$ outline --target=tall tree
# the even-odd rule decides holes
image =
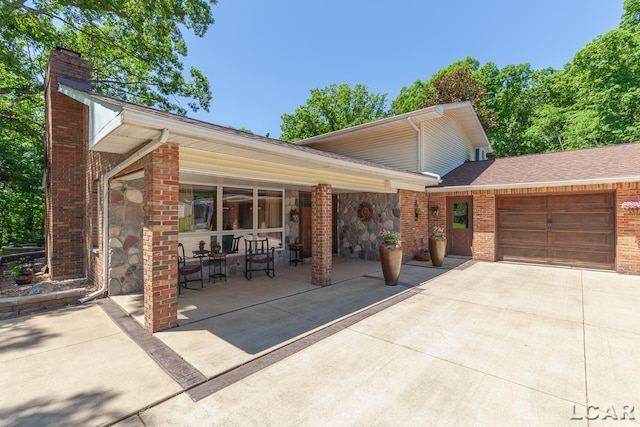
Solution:
[[[311,90],[311,95],[306,104],[297,108],[293,114],[285,114],[281,116],[283,122],[281,126],[281,139],[290,142],[334,131],[384,118],[390,116],[386,109],[386,94],[370,93],[365,85],[355,84],[353,88],[346,84],[333,84],[325,88],[321,89],[316,88]]]
[[[181,31],[186,29],[202,37],[213,22],[211,6],[216,4],[216,0],[45,0],[0,0],[0,118],[0,198],[4,211],[0,219],[0,242],[23,240],[42,230],[42,193],[38,187],[42,174],[44,127],[44,74],[48,52],[59,46],[79,52],[93,67],[93,88],[97,91],[131,101],[183,114],[190,108],[195,111],[201,108],[208,110],[211,99],[208,79],[197,69],[191,68],[186,79],[181,60],[188,53]],[[22,209],[15,200],[29,201],[30,209]],[[177,99],[186,99],[185,107]]]

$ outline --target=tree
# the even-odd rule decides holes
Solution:
[[[386,94],[370,93],[365,85],[357,84],[352,88],[346,84],[333,84],[325,88],[321,89],[316,88],[311,90],[311,97],[307,100],[307,104],[297,108],[294,114],[285,114],[281,116],[282,122],[280,139],[291,142],[388,117],[390,113],[386,112]]]
[[[186,115],[187,109],[178,101],[183,98],[191,110],[208,109],[211,99],[208,80],[198,69],[191,68],[186,79],[180,57],[185,57],[188,51],[181,32],[184,28],[202,37],[213,22],[211,7],[217,0],[81,0],[72,2],[65,0],[0,0],[0,130],[0,197],[6,203],[0,224],[0,242],[29,238],[28,230],[14,231],[19,224],[33,225],[36,233],[42,231],[42,194],[37,185],[42,179],[44,124],[44,74],[48,53],[58,45],[78,52],[93,66],[93,90],[126,100]],[[26,211],[15,204],[16,200],[41,200]]]

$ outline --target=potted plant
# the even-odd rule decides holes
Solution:
[[[18,261],[11,261],[11,273],[17,285],[24,285],[32,283],[34,273],[31,262],[24,260]]]
[[[217,242],[216,241],[213,245],[213,252],[216,253],[220,253],[221,251],[221,245]]]
[[[446,236],[443,228],[439,226],[435,226],[429,239],[429,248],[432,264],[434,266],[440,267],[443,265],[446,249]]]
[[[402,263],[403,250],[399,234],[388,231],[383,231],[382,236],[382,242],[379,249],[381,265],[385,282],[386,285],[393,286],[398,284],[399,277]]]

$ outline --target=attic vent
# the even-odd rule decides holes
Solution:
[[[475,151],[475,161],[482,161],[486,160],[486,150],[485,152],[484,148],[476,148]]]

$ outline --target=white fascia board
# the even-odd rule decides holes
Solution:
[[[123,123],[122,107],[95,98],[86,92],[75,89],[60,83],[58,91],[88,106],[89,108],[89,149],[94,148],[100,141]]]
[[[606,178],[600,178],[573,180],[536,182],[532,182],[505,184],[476,185],[437,187],[431,187],[427,188],[427,193],[441,193],[446,192],[469,191],[496,190],[526,188],[548,187],[569,186],[590,185],[599,184],[612,184],[628,182],[640,182],[640,175],[635,176],[618,177]]]
[[[173,135],[181,135],[204,140],[215,138],[235,146],[256,152],[267,152],[278,155],[284,158],[295,158],[322,165],[326,168],[333,168],[351,171],[360,171],[374,175],[425,185],[433,185],[439,182],[433,178],[422,176],[413,173],[391,170],[362,164],[341,159],[337,159],[319,154],[307,152],[291,147],[267,143],[262,143],[240,136],[176,120],[172,120],[149,113],[125,108],[123,112],[124,118],[124,123],[143,127],[155,127],[159,129],[170,128]]]
[[[407,190],[419,192],[425,192],[425,186],[423,185],[413,184],[391,180],[385,182],[386,186],[391,189],[402,190]]]

